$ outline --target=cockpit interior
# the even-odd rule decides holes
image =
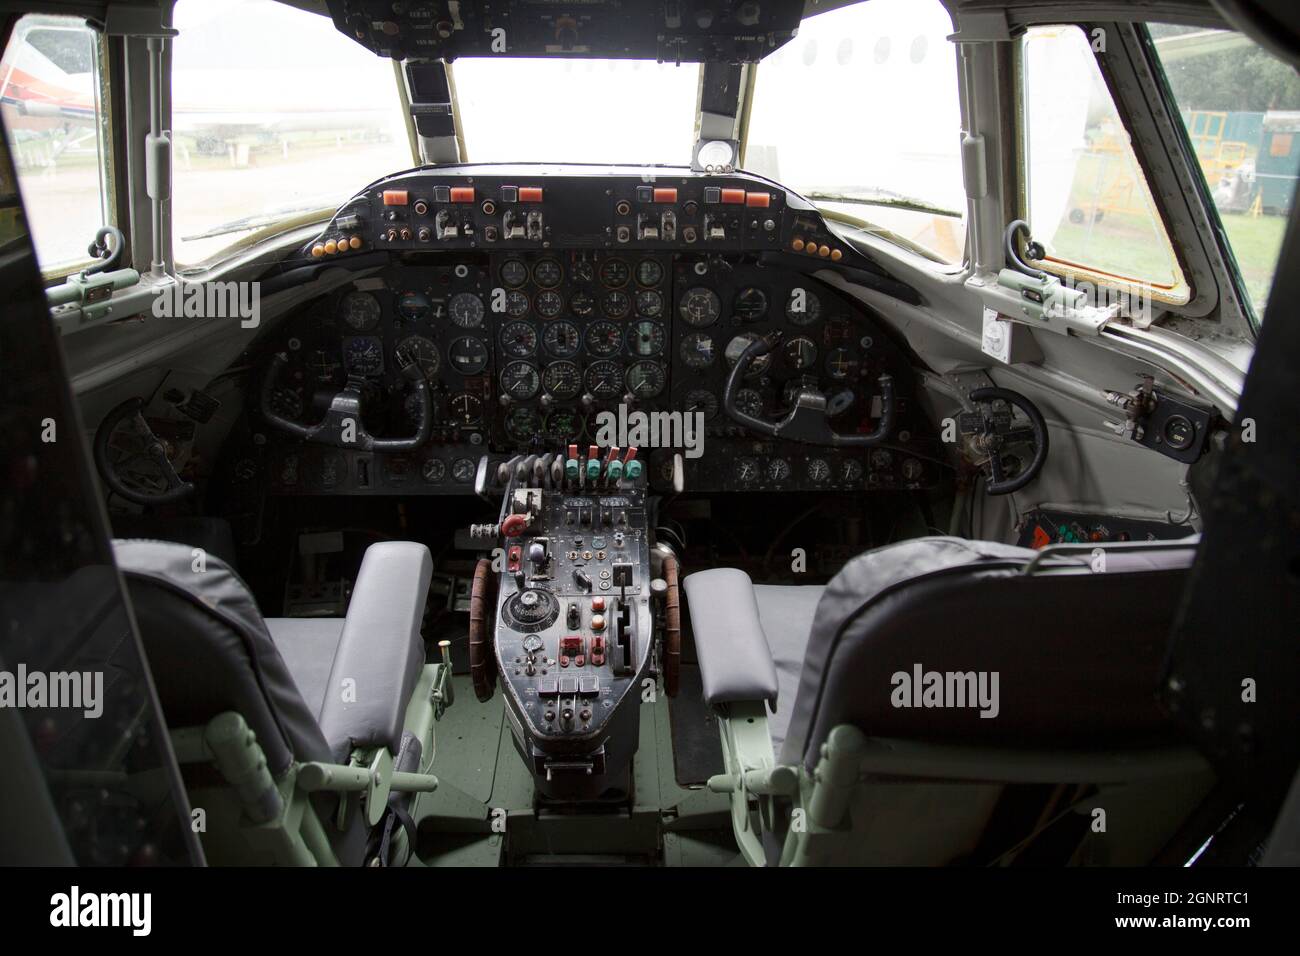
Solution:
[[[1294,190],[1300,170],[1300,34],[1276,2],[1038,0],[493,0],[32,0],[0,3],[4,288],[12,313],[0,326],[5,457],[0,700],[9,775],[0,863],[249,866],[1237,866],[1298,861],[1300,499],[1296,325],[1286,305],[1300,274]]]

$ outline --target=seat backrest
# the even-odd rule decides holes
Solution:
[[[1197,542],[1193,537],[1182,547],[1108,549],[1103,565],[1090,555],[1049,560],[1031,574],[1023,570],[1039,552],[993,543],[932,536],[871,551],[853,560],[829,583],[817,608],[780,762],[814,768],[827,735],[838,725],[851,724],[870,736],[949,744],[1091,750],[1161,746],[1174,740],[1173,726],[1157,705],[1156,692],[1170,628]],[[991,705],[968,700],[978,689],[983,689]]]
[[[197,570],[191,546],[170,542],[134,539],[114,541],[115,558],[126,580],[145,651],[167,722],[172,728],[201,726],[225,711],[239,712],[257,736],[273,776],[279,777],[293,761],[332,760],[329,748],[310,706],[304,701],[246,586],[224,561],[209,554]]]

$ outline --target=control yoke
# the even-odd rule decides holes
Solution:
[[[282,431],[310,442],[363,451],[386,452],[412,451],[424,445],[430,435],[432,418],[432,406],[427,382],[418,364],[414,362],[405,363],[401,369],[409,390],[414,390],[417,400],[418,429],[414,437],[398,439],[379,439],[370,434],[362,423],[363,404],[362,391],[364,380],[350,376],[345,387],[333,396],[323,419],[318,424],[307,426],[289,419],[274,411],[272,398],[276,384],[288,361],[286,354],[281,351],[273,357],[263,381],[261,393],[261,413],[268,423]]]
[[[892,376],[883,373],[878,380],[881,396],[881,416],[876,430],[869,434],[844,434],[834,431],[829,422],[830,417],[843,410],[843,395],[829,396],[806,384],[797,392],[791,409],[784,418],[775,421],[763,419],[741,410],[735,397],[751,363],[777,346],[782,338],[782,332],[778,330],[758,338],[747,347],[737,360],[727,380],[722,398],[724,410],[731,419],[756,432],[783,439],[834,447],[857,447],[877,445],[886,440],[892,431],[895,414],[895,402]]]

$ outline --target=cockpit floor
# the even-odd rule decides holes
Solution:
[[[575,865],[622,863],[679,866],[743,864],[732,837],[728,798],[699,786],[683,788],[676,780],[668,700],[661,695],[643,704],[639,749],[633,761],[632,799],[593,808],[537,806],[530,773],[513,746],[499,693],[484,704],[475,699],[468,676],[454,677],[455,702],[435,726],[435,755],[431,770],[441,783],[435,792],[421,795],[412,808],[419,838],[409,865],[440,866],[485,866],[569,863]]]

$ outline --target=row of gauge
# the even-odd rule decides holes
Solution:
[[[533,314],[547,321],[565,314],[584,319],[600,314],[607,319],[622,320],[634,314],[646,319],[660,319],[664,313],[664,294],[652,288],[630,293],[610,291],[597,300],[591,293],[581,290],[571,292],[567,304],[561,292],[546,288],[531,296],[519,289],[492,291],[493,310],[510,319],[521,319]],[[420,290],[399,292],[394,307],[399,321],[439,320],[446,316],[455,327],[468,330],[481,327],[488,308],[479,292],[464,290],[451,295],[444,305]],[[677,311],[684,323],[701,329],[715,324],[722,315],[722,302],[717,292],[707,286],[694,286],[683,292]],[[352,291],[341,299],[338,315],[351,332],[360,334],[376,330],[382,318],[382,307],[374,295],[363,291]],[[731,302],[731,314],[738,322],[756,322],[768,316],[769,294],[759,287],[740,288]],[[791,290],[784,305],[784,316],[796,327],[815,324],[821,313],[820,301],[814,293],[798,288]],[[661,268],[653,259],[646,262]]]
[[[876,449],[867,457],[867,463],[857,456],[828,456],[817,454],[791,457],[740,454],[731,458],[729,487],[759,490],[798,487],[822,487],[841,486],[849,488],[900,483],[906,486],[919,485],[926,477],[925,465],[917,459],[885,449]],[[687,469],[688,481],[694,477],[689,463]]]

